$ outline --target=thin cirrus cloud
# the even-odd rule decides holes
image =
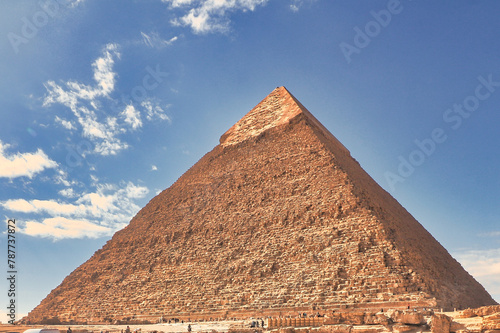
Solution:
[[[74,191],[70,190],[72,195],[67,196],[66,200],[74,199],[68,203],[55,200],[35,200],[13,199],[0,202],[4,209],[19,214],[27,214],[30,218],[22,218],[28,222],[19,225],[19,231],[32,236],[52,238],[56,240],[66,238],[93,238],[111,235],[118,230],[124,227],[137,212],[141,208],[133,201],[145,197],[149,191],[146,187],[136,185],[130,182],[118,187],[111,184],[98,185],[95,192],[85,193],[78,197],[74,195]]]
[[[467,271],[477,279],[480,283],[484,285],[486,289],[496,297],[497,301],[500,300],[500,281],[497,276],[500,276],[500,248],[498,249],[478,250],[460,251],[462,252],[453,253],[457,260],[464,266]]]
[[[15,178],[25,176],[30,178],[46,169],[55,168],[59,165],[55,161],[51,160],[40,148],[34,153],[19,153],[10,154],[5,151],[11,146],[0,141],[0,177],[9,178]]]
[[[72,80],[59,84],[54,81],[47,81],[44,85],[48,93],[43,100],[43,107],[49,107],[55,104],[59,104],[69,108],[72,112],[73,119],[63,119],[56,115],[55,122],[71,131],[80,128],[83,136],[94,144],[94,153],[101,155],[115,155],[122,150],[126,149],[130,146],[119,136],[131,131],[138,130],[143,124],[140,111],[133,105],[133,101],[123,107],[123,111],[114,116],[101,111],[102,105],[116,104],[120,104],[112,99],[111,94],[115,91],[117,74],[113,70],[114,63],[120,59],[119,46],[111,43],[105,46],[100,57],[95,60],[92,65],[94,84],[89,85]],[[148,98],[141,102],[140,106],[146,116],[147,120],[157,119],[170,121],[164,110],[158,103],[154,103],[152,99]]]
[[[167,40],[161,38],[158,33],[154,32],[147,34],[141,31],[141,35],[143,39],[144,44],[149,47],[154,48],[160,48],[172,45],[178,38],[179,37],[175,36]]]
[[[141,107],[142,106],[146,115],[146,119],[149,121],[156,119],[167,121],[170,125],[172,123],[172,119],[165,113],[165,109],[169,108],[172,105],[168,104],[164,108],[160,107],[158,103],[155,103],[151,100],[146,100],[142,102],[141,103]]]
[[[488,232],[479,234],[480,237],[500,237],[500,231],[490,231],[492,232]]]

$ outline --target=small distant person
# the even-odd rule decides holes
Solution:
[[[189,332],[193,331],[192,330],[191,324],[188,324],[187,331]]]
[[[127,326],[125,332],[126,333],[131,333],[131,330],[129,326]]]
[[[72,333],[72,331],[70,327],[69,326],[66,333]]]
[[[261,327],[264,328],[264,320],[261,320]]]

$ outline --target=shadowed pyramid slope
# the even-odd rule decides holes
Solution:
[[[221,137],[220,144],[207,154],[167,189],[155,197],[135,216],[127,227],[116,233],[108,243],[72,273],[28,315],[32,323],[55,317],[63,321],[112,320],[136,316],[143,319],[156,317],[205,318],[285,314],[300,311],[324,311],[341,307],[399,307],[414,306],[473,307],[495,303],[491,297],[403,207],[374,181],[350,155],[349,151],[304,108],[283,86],[276,89]]]

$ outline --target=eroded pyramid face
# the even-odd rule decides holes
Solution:
[[[220,144],[202,158],[170,187],[151,200],[132,220],[126,228],[116,233],[106,245],[72,273],[29,314],[30,322],[41,322],[46,318],[77,322],[115,320],[132,317],[223,318],[295,314],[299,311],[325,311],[347,307],[371,308],[419,306],[474,307],[496,303],[489,295],[405,209],[370,177],[350,155],[349,151],[302,106],[283,86],[276,89],[221,137]]]

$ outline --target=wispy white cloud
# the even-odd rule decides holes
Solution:
[[[71,109],[78,123],[81,127],[83,136],[94,142],[95,146],[95,152],[104,155],[112,155],[123,149],[127,149],[128,145],[120,140],[117,136],[121,131],[117,123],[117,119],[112,116],[99,117],[98,112],[99,98],[109,98],[110,93],[114,90],[117,75],[113,70],[114,61],[119,58],[118,45],[114,44],[107,44],[103,51],[103,55],[95,60],[92,66],[95,85],[91,86],[71,80],[60,85],[53,81],[49,81],[44,84],[49,94],[44,99],[43,106],[47,107],[53,104],[59,103]],[[56,120],[67,128],[74,125],[70,122],[57,117]]]
[[[298,12],[302,6],[303,6],[305,2],[313,2],[317,0],[290,0],[291,2],[289,6],[290,10],[291,10],[294,12]]]
[[[82,205],[78,206],[79,205],[67,204],[58,202],[51,200],[34,200],[28,201],[24,199],[13,199],[6,201],[2,204],[5,209],[12,211],[20,212],[25,213],[40,213],[45,212],[51,215],[73,215],[84,214],[86,206]]]
[[[75,7],[84,2],[86,0],[65,0],[71,7]]]
[[[149,47],[156,48],[160,48],[172,45],[174,42],[178,40],[178,39],[177,35],[167,40],[160,37],[158,33],[154,32],[147,34],[141,31],[141,35],[143,39],[144,44],[148,46]]]
[[[303,4],[303,0],[291,0],[290,9],[294,12],[298,12],[300,8]]]
[[[194,0],[161,0],[164,2],[171,3],[172,7],[176,8],[177,7],[186,6],[184,5],[189,5],[194,2],[197,2]]]
[[[77,196],[73,188],[66,188],[64,189],[59,191],[58,193],[62,196],[68,198],[73,198]]]
[[[85,237],[92,238],[96,238],[109,235],[114,231],[111,228],[98,225],[86,220],[75,220],[62,217],[45,218],[43,222],[31,221],[27,221],[22,232],[30,236],[50,238],[60,239],[65,238],[81,238]]]
[[[99,183],[99,180],[97,176],[93,174],[91,174],[90,177],[91,181],[91,185],[95,187],[97,187]],[[103,186],[105,185],[100,185]]]
[[[65,200],[36,200],[12,199],[0,203],[4,209],[13,212],[27,214],[35,217],[24,219],[30,221],[20,225],[19,231],[36,237],[49,237],[54,239],[71,238],[96,237],[112,234],[125,226],[140,208],[134,201],[143,198],[150,192],[147,188],[129,182],[118,186],[111,184],[104,184],[98,185],[95,191],[83,193],[78,196],[71,190],[65,193]]]
[[[141,105],[144,109],[146,115],[146,119],[149,121],[156,120],[161,120],[166,121],[170,123],[172,123],[172,121],[170,117],[166,114],[166,109],[167,109],[171,106],[166,104],[163,108],[158,102],[149,99],[142,102]]]
[[[74,124],[70,121],[59,118],[61,117],[56,116],[55,119],[56,123],[58,123],[62,125],[65,128],[69,130],[75,130],[76,128]]]
[[[145,187],[141,186],[137,186],[131,183],[129,183],[125,189],[124,193],[127,198],[134,199],[144,198],[147,194],[150,191]]]
[[[480,237],[500,237],[500,231],[489,231],[491,232],[487,232],[479,234]]]
[[[120,102],[114,99],[112,94],[115,90],[116,82],[118,76],[113,69],[114,64],[120,57],[117,44],[109,44],[104,47],[101,56],[92,63],[94,85],[89,85],[73,80],[59,84],[53,81],[48,81],[44,84],[47,92],[42,105],[48,107],[54,104],[60,104],[69,108],[75,119],[69,120],[55,116],[55,121],[68,130],[74,130],[81,127],[82,135],[93,144],[93,152],[102,155],[114,155],[130,146],[120,136],[144,126],[141,117],[141,111],[145,114],[146,120],[170,120],[158,103],[154,103],[152,98],[148,96],[134,104],[132,100],[127,104],[120,106]],[[159,83],[163,81],[162,76],[166,74],[158,70],[158,65],[156,70],[153,74],[158,76]],[[109,114],[109,109],[115,110],[114,114]],[[114,107],[107,108],[102,105],[113,105]],[[174,38],[168,42],[174,42]],[[148,67],[150,71],[154,70]]]
[[[135,108],[133,105],[127,105],[125,109],[122,113],[122,115],[124,118],[125,123],[127,123],[134,130],[142,126],[142,121],[140,115],[140,114]]]
[[[34,153],[18,153],[9,154],[5,151],[11,146],[0,141],[0,177],[11,178],[26,176],[30,178],[48,168],[55,168],[59,165],[55,161],[51,160],[40,148]]]
[[[492,295],[497,301],[500,300],[500,279],[498,278],[500,275],[500,249],[490,249],[488,250],[476,250],[462,251],[454,253],[454,257],[463,265],[465,269],[479,281]]]
[[[91,101],[98,97],[107,96],[113,91],[115,84],[116,73],[113,72],[114,61],[120,57],[117,44],[107,44],[103,51],[103,55],[95,60],[92,66],[94,74],[93,77],[96,84],[95,86],[90,86],[74,81],[68,81],[65,85],[69,88],[67,92],[60,86],[51,81],[48,84],[51,89],[48,89],[49,93],[44,102],[46,104],[50,104],[58,102],[70,106],[75,106],[78,102],[79,99]]]
[[[58,169],[57,172],[58,173],[54,176],[53,181],[56,184],[61,184],[67,187],[74,186],[72,185],[76,185],[79,183],[75,180],[69,180],[68,177],[68,173],[65,171],[61,169]]]
[[[217,31],[226,31],[229,26],[229,13],[237,11],[254,11],[257,6],[264,5],[269,0],[161,0],[164,2],[170,4],[171,8],[181,8],[186,10],[186,14],[180,17],[174,19],[171,23],[177,26],[189,26],[196,33],[207,33]]]

